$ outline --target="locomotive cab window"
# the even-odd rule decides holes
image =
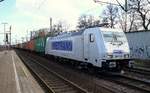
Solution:
[[[94,42],[95,38],[93,34],[89,34],[89,40],[90,42]]]

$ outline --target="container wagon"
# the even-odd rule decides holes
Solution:
[[[43,54],[45,54],[45,50],[46,38],[48,37],[44,36],[46,37],[39,37],[35,39],[35,52]]]
[[[33,39],[29,41],[28,44],[28,50],[33,51],[35,51],[35,40]]]

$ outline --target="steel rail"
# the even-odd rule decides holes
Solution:
[[[28,56],[26,56],[26,60],[27,58],[29,62],[29,60],[37,64],[43,68],[57,77],[62,80],[63,80],[63,83],[65,81],[67,85],[71,86],[72,88],[73,86],[73,90],[74,88],[77,92],[78,93],[88,93],[88,92],[77,85],[70,81],[64,78],[55,72],[54,72],[48,68],[41,64],[35,60],[31,58]],[[37,74],[34,70],[34,72],[36,75],[37,76],[41,79],[39,80],[42,80],[42,83],[43,81],[45,85],[49,88],[50,92],[51,93],[56,93],[54,89],[52,87],[51,88],[49,84],[47,84],[47,82],[43,80],[43,77],[42,79],[38,74],[38,72]],[[29,67],[33,70],[29,65],[27,66]],[[25,55],[24,54],[24,56],[25,56]],[[71,93],[71,92],[70,91],[70,93]]]
[[[129,71],[137,73],[142,74],[149,76],[150,76],[150,70],[138,68],[132,68],[130,69],[126,69]]]
[[[116,83],[129,87],[130,87],[137,90],[141,91],[145,93],[150,93],[150,83],[148,82],[144,82],[144,81],[129,77],[122,75],[113,75],[115,76],[111,75],[111,78],[107,76],[101,77],[107,80],[109,80]]]

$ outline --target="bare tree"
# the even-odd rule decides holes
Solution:
[[[94,16],[90,15],[81,15],[78,20],[78,25],[76,26],[80,29],[83,29],[89,27],[91,27],[95,25],[99,24],[100,21],[99,20],[95,20]]]
[[[94,24],[94,20],[95,22],[94,17],[95,16],[89,15],[87,19],[87,22],[88,26],[93,26]]]
[[[126,16],[125,18],[126,14],[124,11],[120,11],[118,19],[118,22],[121,27],[121,28],[124,32],[127,31],[127,32],[136,31],[141,27],[141,21],[139,21],[140,18],[136,12],[132,11],[128,11],[127,14],[127,19],[128,17],[127,22],[126,24],[126,18],[125,20]]]
[[[61,20],[62,21],[60,21],[52,26],[52,30],[53,31],[49,32],[49,36],[54,36],[60,34],[60,33],[68,31],[69,27],[69,24],[68,26],[66,22]]]
[[[132,11],[131,10],[139,14],[139,17],[140,15],[142,25],[145,30],[148,30],[150,23],[150,15],[149,17],[150,13],[150,4],[149,0],[129,0],[130,10],[128,11]]]
[[[125,12],[124,11],[120,11],[118,19],[118,23],[119,23],[121,29],[125,32],[126,28],[124,28],[128,26],[125,26]]]
[[[78,20],[78,23],[77,28],[80,29],[84,29],[90,27],[98,27],[96,26],[103,27],[108,26],[108,24],[107,19],[106,21],[103,17],[103,20],[101,16],[100,16],[97,18],[91,15],[81,15]]]
[[[77,26],[79,29],[84,28],[86,28],[88,25],[88,20],[87,15],[81,15],[78,20],[78,25]]]
[[[129,17],[129,21],[130,23],[129,27],[129,31],[130,33],[133,29],[132,30],[133,26],[133,25],[136,26],[133,24],[135,20],[135,15],[134,14],[130,14]]]
[[[150,0],[148,0],[147,1],[150,5]]]
[[[103,22],[108,22],[109,23],[111,28],[114,28],[114,25],[117,23],[115,22],[118,15],[118,7],[114,6],[110,4],[110,6],[109,4],[105,10],[104,10],[103,14],[104,18],[103,16]]]
[[[142,27],[141,22],[142,22],[140,17],[139,14],[133,11],[129,11],[128,15],[129,21],[129,27],[128,25],[129,29],[128,30],[129,32],[134,31],[138,31],[140,27],[141,28]]]

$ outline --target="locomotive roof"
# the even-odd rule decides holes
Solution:
[[[96,29],[100,29],[100,31],[112,31],[119,32],[123,30],[117,29],[108,28],[100,27],[91,27],[93,28],[88,28],[80,30],[77,31],[77,30],[70,32],[72,31],[68,32],[65,32],[61,33],[58,35],[52,38],[59,38],[68,37],[75,36],[82,35],[85,30],[87,29],[91,29],[95,28]]]
[[[85,31],[81,30],[79,31],[67,32],[62,33],[52,38],[60,38],[73,36],[83,35],[81,34]]]

